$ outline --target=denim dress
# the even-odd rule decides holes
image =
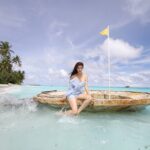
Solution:
[[[76,98],[74,97],[84,92],[84,88],[85,82],[83,81],[79,81],[79,78],[78,80],[76,76],[75,78],[71,79],[70,79],[69,83],[69,87],[66,93],[66,95],[68,99],[69,100],[73,98]]]

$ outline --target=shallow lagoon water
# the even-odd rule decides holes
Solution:
[[[81,115],[73,117],[62,116],[58,116],[55,114],[57,110],[49,107],[45,105],[36,104],[31,97],[42,91],[53,90],[57,89],[60,90],[65,90],[65,87],[34,86],[23,86],[16,89],[7,92],[0,95],[0,149],[3,150],[101,150],[114,150],[118,149],[125,150],[150,150],[150,105],[143,110],[135,112],[102,112],[96,113],[86,112],[82,112]],[[111,88],[114,90],[128,90],[146,92],[150,92],[150,89],[146,88],[138,88],[134,89],[130,88]],[[93,89],[107,89],[100,87],[90,87]]]

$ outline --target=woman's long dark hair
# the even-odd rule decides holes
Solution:
[[[81,65],[83,68],[84,66],[85,65],[81,62],[77,62],[75,65],[73,70],[70,74],[70,79],[73,75],[77,74],[77,67]]]

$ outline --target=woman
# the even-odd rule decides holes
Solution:
[[[88,89],[88,78],[86,74],[82,72],[83,68],[84,68],[84,64],[81,62],[77,62],[74,67],[73,71],[71,73],[69,83],[69,88],[67,92],[66,93],[66,97],[71,107],[71,110],[66,111],[65,114],[77,115],[78,114],[85,108],[88,106],[92,99]],[[79,108],[78,110],[77,105],[77,100],[78,98],[82,100],[83,100],[83,101],[82,105]]]

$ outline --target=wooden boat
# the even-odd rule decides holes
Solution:
[[[130,110],[137,110],[145,108],[145,106],[150,105],[150,93],[138,92],[132,92],[126,91],[128,92],[116,91],[110,91],[111,97],[110,101],[108,98],[108,91],[104,91],[98,90],[100,91],[94,90],[90,90],[91,95],[92,97],[92,101],[88,107],[85,110],[96,112],[97,111],[111,111]],[[59,108],[69,108],[69,106],[68,102],[65,97],[65,91],[60,91],[55,90],[51,91],[45,91],[41,93],[34,97],[33,96],[33,100],[43,104],[47,104],[52,107]],[[82,104],[82,100],[81,99],[77,99],[77,104],[80,105]]]

